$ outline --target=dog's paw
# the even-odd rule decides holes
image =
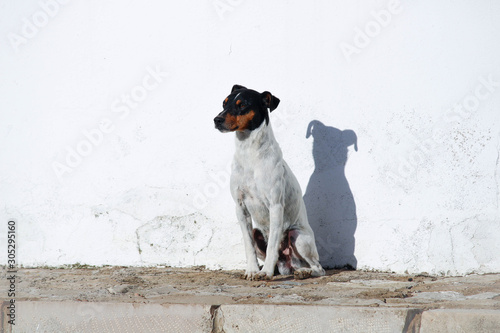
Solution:
[[[255,279],[255,277],[259,272],[258,270],[254,271],[246,270],[243,276],[242,277],[243,279],[250,280],[250,281]]]
[[[294,279],[306,279],[311,277],[313,272],[312,273],[312,269],[308,268],[301,268],[294,271]]]
[[[256,273],[253,279],[254,280],[271,280],[273,278],[273,274],[272,273],[268,273],[264,271],[259,271],[261,272]]]

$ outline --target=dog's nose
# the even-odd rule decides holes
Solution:
[[[219,125],[220,125],[226,120],[222,117],[218,116],[214,118],[214,122],[216,126]]]

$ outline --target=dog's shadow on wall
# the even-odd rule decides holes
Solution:
[[[353,195],[345,174],[345,167],[348,156],[348,147],[354,144],[354,148],[357,152],[357,136],[353,130],[340,130],[336,128],[327,126],[318,120],[314,120],[309,123],[307,130],[306,138],[313,137],[313,154],[315,169],[309,180],[304,197],[309,222],[314,232],[321,263],[326,268],[343,267],[357,268],[357,261],[354,255],[355,241],[354,236],[357,225],[356,207]]]

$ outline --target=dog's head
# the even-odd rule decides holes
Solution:
[[[215,128],[222,132],[245,131],[251,131],[261,126],[264,121],[268,124],[269,118],[268,109],[272,112],[279,104],[280,100],[267,91],[262,93],[249,89],[239,85],[234,85],[230,93],[223,102],[223,110],[214,118]]]

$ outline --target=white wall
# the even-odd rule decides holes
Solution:
[[[500,272],[499,147],[500,143],[500,4],[496,1],[427,1],[395,3],[391,1],[254,1],[234,0],[182,1],[30,1],[0,1],[0,222],[0,248],[6,248],[7,221],[14,218],[18,228],[18,261],[26,266],[83,263],[95,265],[205,265],[210,268],[244,268],[244,251],[228,187],[227,170],[233,154],[233,134],[221,134],[213,128],[213,118],[221,109],[222,101],[236,82],[260,91],[269,90],[282,100],[278,109],[271,114],[271,122],[286,159],[301,183],[324,266],[351,264],[361,269],[456,274],[475,272]],[[314,119],[311,136],[306,138],[307,127]],[[6,264],[6,254],[0,256],[0,264]]]

